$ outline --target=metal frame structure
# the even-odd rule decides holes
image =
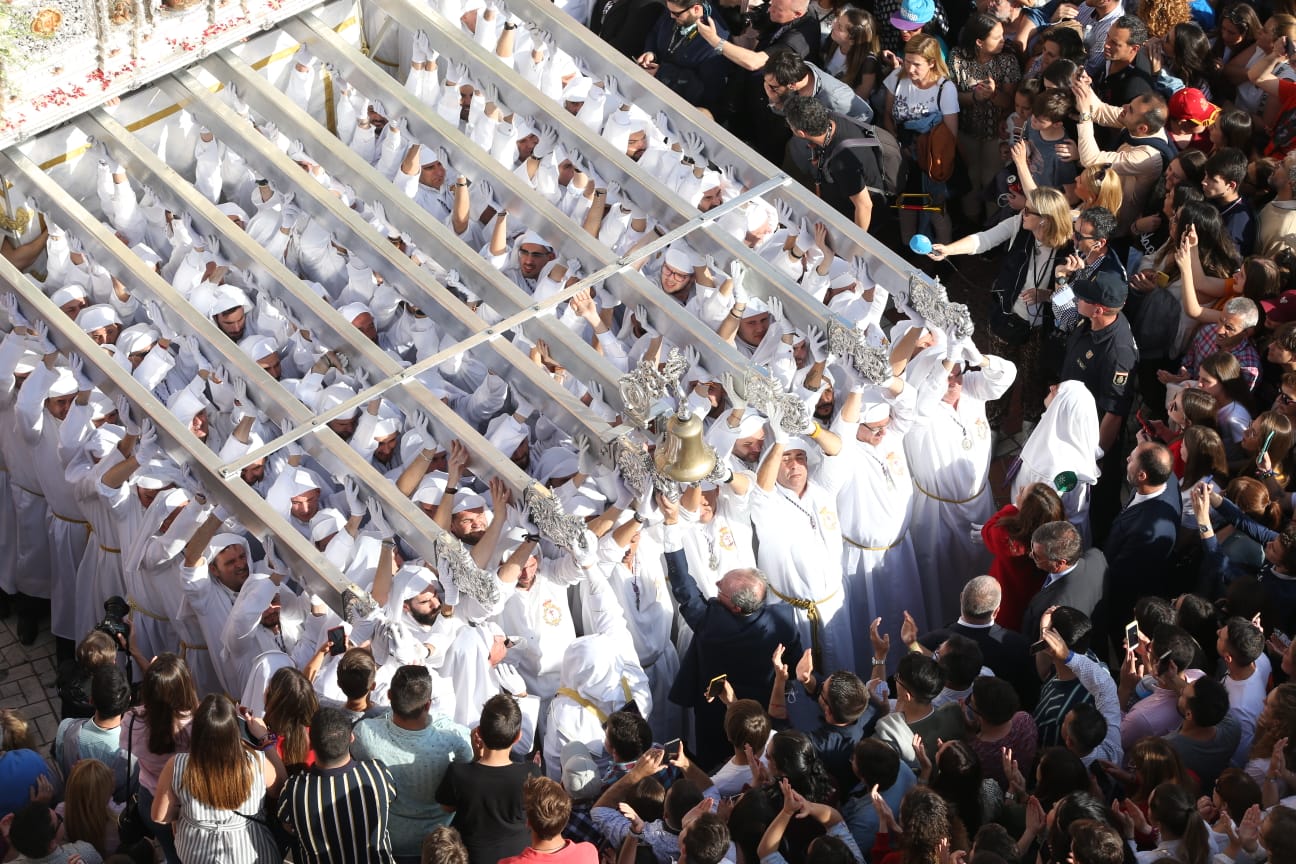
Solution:
[[[270,256],[115,117],[100,109],[75,119],[75,129],[104,144],[132,177],[164,195],[167,206],[188,212],[199,230],[219,236],[222,254],[235,266],[270,275],[260,283],[328,346],[371,373],[373,384],[333,411],[317,415],[293,397],[123,244],[72,194],[17,146],[0,155],[0,175],[83,241],[87,251],[111,269],[132,294],[158,301],[199,338],[207,357],[247,381],[252,399],[285,433],[239,460],[224,464],[100,350],[22,274],[0,261],[0,283],[17,292],[27,312],[48,322],[60,345],[82,353],[103,390],[122,392],[154,419],[171,455],[188,465],[250,529],[273,532],[291,562],[313,575],[300,580],[337,609],[347,581],[307,541],[236,476],[241,467],[299,438],[311,453],[339,464],[379,501],[392,524],[429,562],[438,560],[453,540],[325,424],[381,394],[406,411],[422,411],[442,442],[458,437],[474,455],[476,473],[500,477],[536,511],[554,512],[550,495],[416,379],[419,372],[468,350],[571,433],[601,444],[599,456],[611,463],[609,444],[621,434],[575,398],[506,338],[511,331],[546,340],[565,367],[583,381],[599,383],[609,404],[620,407],[619,373],[552,313],[573,294],[601,282],[626,305],[645,304],[655,327],[675,344],[695,346],[710,372],[747,373],[748,364],[737,351],[510,172],[311,11],[281,22],[279,32],[297,40],[368,97],[379,98],[404,120],[415,139],[443,142],[454,155],[455,169],[473,179],[489,179],[511,217],[551,239],[560,259],[578,259],[588,276],[557,296],[538,303],[414,203],[269,82],[272,67],[258,71],[241,57],[256,46],[226,50],[157,81],[157,87],[279,189],[290,192],[334,237],[453,336],[458,342],[411,366],[403,366],[373,344],[280,262]],[[617,180],[635,204],[668,230],[652,249],[686,235],[694,249],[745,263],[752,294],[780,297],[793,324],[850,326],[714,222],[750,198],[777,199],[829,226],[838,254],[865,256],[873,278],[889,291],[906,295],[912,271],[902,260],[811,195],[635,67],[541,1],[517,0],[514,11],[549,31],[560,46],[617,80],[620,91],[650,111],[665,110],[679,129],[701,134],[712,159],[734,169],[751,191],[702,215],[461,32],[459,26],[408,0],[371,0],[371,6],[391,16],[400,28],[427,31],[444,59],[470,65],[477,81],[497,86],[512,108],[556,128],[565,144],[591,161],[603,178]],[[455,267],[480,297],[505,318],[490,327],[444,286],[388,243],[370,224],[315,182],[214,92],[232,84],[251,109],[300,142],[325,171],[353,187],[360,199],[382,201],[390,222],[445,268]],[[538,521],[543,532],[561,534],[551,520]]]

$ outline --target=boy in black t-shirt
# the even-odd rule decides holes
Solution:
[[[539,767],[531,762],[512,762],[511,749],[520,739],[522,728],[522,714],[515,699],[505,693],[488,699],[482,710],[480,725],[472,731],[472,743],[478,757],[471,763],[452,762],[439,787],[436,798],[443,808],[455,814],[454,823],[468,851],[470,864],[493,864],[502,859],[518,855],[528,846],[530,836],[523,807],[523,787],[527,778],[540,775]]]

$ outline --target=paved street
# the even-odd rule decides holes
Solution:
[[[55,687],[55,648],[54,639],[47,629],[42,629],[36,642],[30,646],[20,645],[16,635],[16,616],[12,616],[0,622],[0,708],[13,709],[29,722],[41,752],[47,752],[59,722],[59,700]]]

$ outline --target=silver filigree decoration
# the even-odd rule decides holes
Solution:
[[[910,274],[908,304],[928,324],[943,330],[952,342],[971,337],[975,330],[967,305],[950,301],[938,278],[930,280],[923,274],[915,271]]]
[[[655,481],[656,470],[652,455],[629,435],[621,435],[611,443],[612,453],[616,468],[628,488],[638,496],[644,495]]]
[[[827,327],[827,338],[829,351],[843,362],[849,362],[865,380],[881,385],[886,384],[893,376],[890,358],[890,346],[886,343],[880,346],[869,344],[863,332],[854,327],[850,327],[834,319],[829,319]]]
[[[548,489],[532,483],[524,492],[524,500],[531,520],[537,528],[538,532],[556,546],[580,555],[586,554],[587,542],[584,521],[578,517],[566,514],[559,500]]]
[[[813,428],[813,423],[803,402],[794,395],[784,391],[776,379],[753,368],[749,368],[744,375],[744,396],[749,407],[769,417],[771,407],[776,404],[782,407],[782,428],[790,434],[797,435],[805,433]]]
[[[688,362],[678,349],[672,348],[666,360],[661,366],[651,360],[642,360],[635,370],[621,377],[618,384],[628,419],[641,429],[647,429],[652,420],[652,409],[659,399],[676,395],[680,387],[680,381],[688,367]]]
[[[499,601],[500,595],[498,580],[495,575],[477,566],[468,548],[453,534],[444,531],[435,538],[434,546],[444,571],[448,572],[459,592],[475,599],[488,609]]]
[[[347,587],[342,594],[344,617],[353,626],[365,619],[377,609],[378,605],[371,595],[352,582]]]

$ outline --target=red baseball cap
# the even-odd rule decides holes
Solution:
[[[1182,88],[1172,95],[1168,103],[1168,114],[1173,119],[1192,122],[1200,126],[1210,126],[1216,121],[1221,108],[1208,100],[1203,92],[1196,88]]]

